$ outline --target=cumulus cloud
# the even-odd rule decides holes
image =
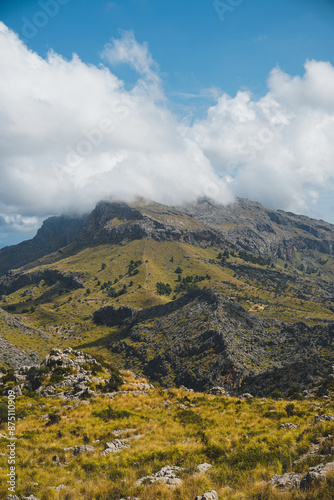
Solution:
[[[125,32],[119,40],[114,40],[104,48],[104,59],[111,63],[121,62],[131,64],[138,73],[138,80],[130,91],[106,66],[85,65],[75,54],[70,62],[51,51],[45,60],[28,49],[10,29],[0,23],[0,63],[2,70],[0,85],[0,164],[1,174],[0,197],[0,215],[40,216],[57,213],[89,210],[102,198],[132,199],[137,195],[151,198],[164,203],[174,204],[211,193],[222,202],[231,200],[232,196],[226,184],[216,174],[209,161],[186,129],[167,108],[163,101],[159,77],[155,73],[156,66],[146,46],[137,43],[132,33]]]
[[[334,191],[334,68],[329,62],[307,61],[305,65],[305,73],[303,77],[291,77],[277,67],[272,71],[268,80],[268,93],[256,101],[248,91],[240,92],[233,98],[225,94],[219,97],[217,104],[210,108],[205,119],[195,123],[192,130],[194,139],[221,175],[230,180],[230,187],[235,194],[257,200],[272,208],[278,208],[307,213],[315,212],[318,199],[324,189]]]
[[[217,103],[209,108],[206,117],[189,125],[169,111],[157,65],[150,54],[147,44],[138,44],[132,32],[125,32],[105,46],[101,54],[104,65],[97,66],[85,64],[76,54],[70,61],[51,51],[45,59],[27,48],[16,34],[0,22],[0,65],[2,73],[0,81],[0,213],[7,228],[29,229],[42,218],[52,214],[89,211],[99,200],[108,198],[130,200],[139,195],[167,204],[180,204],[206,195],[222,203],[232,202],[234,196],[246,196],[270,207],[308,213],[316,206],[322,189],[326,189],[327,194],[333,190],[334,136],[334,68],[327,62],[307,61],[303,77],[292,77],[276,67],[269,76],[267,94],[256,100],[249,91],[240,91],[234,97],[216,92]],[[128,64],[138,73],[138,79],[130,90],[106,65]]]

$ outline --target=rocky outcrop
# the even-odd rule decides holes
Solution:
[[[272,257],[279,257],[289,261],[293,256],[295,251],[314,250],[327,254],[334,254],[334,225],[326,222],[280,210],[275,211],[265,208],[261,204],[247,199],[237,198],[234,203],[227,206],[223,206],[206,199],[200,200],[196,203],[185,206],[184,211],[195,219],[211,227],[220,229],[228,242],[238,248],[242,248],[256,255]]]
[[[219,499],[217,492],[214,490],[210,490],[212,491],[207,492],[202,495],[196,496],[196,499],[194,500],[218,500],[218,497]]]
[[[38,344],[38,339],[43,339],[48,340],[49,336],[43,331],[26,324],[19,319],[10,315],[0,308],[0,330],[7,331],[6,340],[0,333],[0,361],[15,368],[18,368],[23,365],[31,365],[37,363],[38,357],[38,353],[34,350],[24,349],[13,344],[8,338],[11,338],[11,335],[23,335],[35,338]]]
[[[109,370],[109,377],[101,378],[95,375],[96,372],[104,371],[102,365],[91,356],[82,352],[68,348],[63,351],[59,349],[52,349],[49,355],[44,358],[41,364],[37,364],[22,366],[15,370],[13,374],[13,380],[19,385],[14,385],[14,389],[19,396],[24,389],[36,391],[34,392],[45,397],[56,396],[66,400],[80,401],[81,399],[90,397],[102,393],[109,394],[108,389],[112,386],[114,392],[121,383],[124,383],[117,369]],[[116,393],[112,392],[111,396]]]
[[[0,279],[0,295],[8,295],[15,292],[20,289],[27,286],[39,284],[42,280],[49,286],[55,286],[58,288],[73,290],[85,287],[83,279],[79,276],[69,272],[67,274],[60,271],[51,269],[46,269],[41,271],[27,272],[19,273],[21,272],[10,272],[1,278]]]
[[[320,484],[325,482],[328,474],[334,470],[334,462],[330,462],[326,464],[322,463],[314,467],[310,467],[307,473],[303,477],[302,474],[292,472],[281,475],[275,474],[270,482],[275,488],[283,492],[295,489],[308,490]]]
[[[4,339],[0,335],[0,361],[6,364],[15,368],[25,365],[31,365],[37,363],[38,357],[38,353],[36,352],[29,353],[22,349],[20,349],[11,342]]]
[[[117,439],[113,440],[115,441],[108,443],[110,442],[105,443],[105,447],[103,452],[100,453],[101,457],[124,449],[129,448],[129,446],[125,441]]]
[[[74,242],[80,232],[86,217],[86,216],[75,217],[63,216],[47,218],[34,238],[15,245],[6,247],[0,250],[0,276],[12,269],[16,269],[29,263],[33,262],[42,257],[58,250]]]
[[[205,246],[222,243],[224,236],[217,230],[198,223],[196,224],[182,211],[165,207],[162,215],[159,204],[153,204],[156,208],[156,213],[152,208],[148,210],[146,206],[136,208],[121,202],[100,202],[87,219],[76,241],[79,246],[103,244],[115,244],[149,237],[157,241],[177,241]]]
[[[196,290],[168,304],[146,309],[126,318],[122,324],[127,327],[127,334],[123,339],[110,345],[111,350],[122,354],[130,365],[140,367],[146,375],[166,386],[181,385],[198,390],[219,390],[220,394],[232,393],[239,394],[246,392],[256,395],[269,395],[276,388],[286,393],[292,385],[296,385],[302,391],[313,387],[322,382],[332,370],[334,333],[334,322],[311,327],[303,323],[289,324],[272,320],[264,320],[247,312],[241,305],[220,293],[209,290]]]

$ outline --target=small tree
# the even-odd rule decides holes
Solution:
[[[103,261],[101,265],[101,270],[104,270],[106,267],[106,265]]]

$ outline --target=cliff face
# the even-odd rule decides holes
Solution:
[[[149,237],[157,241],[177,241],[206,246],[218,244],[224,240],[224,236],[218,231],[192,219],[182,211],[152,203],[137,206],[131,206],[120,202],[116,203],[100,202],[86,221],[77,239],[77,243],[81,246],[96,244],[118,244],[122,242]]]
[[[227,206],[215,205],[206,200],[202,200],[185,208],[185,212],[197,220],[212,227],[219,229],[230,243],[242,248],[254,254],[282,258],[287,260],[291,259],[295,251],[310,250],[316,250],[322,253],[334,254],[334,225],[326,222],[280,210],[270,210],[255,202],[245,199],[238,198],[235,203]]]
[[[16,269],[29,263],[33,262],[42,257],[58,250],[74,242],[80,231],[87,216],[77,217],[58,216],[60,217],[51,217],[44,221],[43,225],[38,231],[34,238],[16,245],[6,247],[0,250],[0,276],[4,274],[11,269]]]

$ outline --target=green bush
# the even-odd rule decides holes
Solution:
[[[109,404],[108,408],[104,409],[100,411],[93,412],[93,415],[98,417],[107,422],[111,420],[115,420],[127,418],[133,416],[133,414],[132,413],[125,410],[120,411],[118,410],[114,410]]]
[[[64,380],[64,376],[70,374],[70,368],[66,367],[57,367],[52,373],[50,378],[50,382],[48,383],[52,384],[50,385],[58,383]]]
[[[61,421],[61,416],[57,413],[54,412],[49,414],[49,419],[46,425],[49,426],[56,424]]]

